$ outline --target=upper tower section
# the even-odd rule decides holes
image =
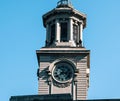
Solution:
[[[68,0],[60,0],[57,4],[56,8],[55,8],[47,13],[43,15],[43,24],[46,29],[46,43],[45,47],[83,47],[83,39],[82,34],[83,30],[86,26],[86,15],[80,12],[73,8],[73,7],[70,1]]]

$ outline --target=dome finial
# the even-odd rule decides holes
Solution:
[[[71,5],[71,4],[70,0],[61,0],[57,2],[57,6],[64,5]]]

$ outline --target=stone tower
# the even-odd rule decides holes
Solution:
[[[38,76],[38,84],[39,82],[38,93],[39,95],[50,94],[70,94],[73,98],[73,100],[85,100],[87,96],[87,92],[89,85],[89,79],[90,59],[90,51],[86,49],[83,45],[83,30],[86,26],[86,15],[80,12],[73,8],[73,7],[69,0],[61,0],[57,3],[57,7],[43,15],[43,24],[46,29],[46,43],[44,47],[39,50],[36,50],[39,67],[37,74]]]

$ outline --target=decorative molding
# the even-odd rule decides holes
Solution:
[[[64,88],[70,86],[71,82],[63,83],[59,83],[54,80],[53,81],[53,85],[59,87],[60,88]]]

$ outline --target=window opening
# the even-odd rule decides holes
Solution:
[[[67,42],[67,32],[68,30],[67,23],[65,22],[60,24],[61,28],[60,34],[61,32],[61,39],[60,37],[62,43],[63,42]]]
[[[55,24],[51,25],[51,34],[50,32],[51,36],[51,39],[50,44],[52,44],[55,40]]]

